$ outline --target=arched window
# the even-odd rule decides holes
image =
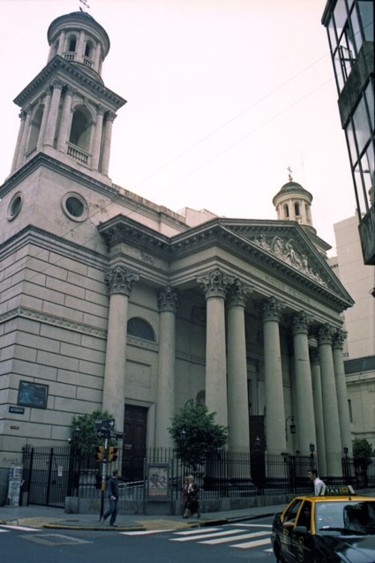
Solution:
[[[84,150],[88,152],[90,147],[90,137],[92,120],[89,112],[86,108],[82,106],[75,109],[72,122],[69,140],[69,142]]]
[[[93,49],[91,42],[87,42],[85,48],[85,57],[91,58],[92,53]]]
[[[284,204],[283,208],[284,210],[284,216],[285,218],[289,218],[289,208],[288,204]]]
[[[73,36],[69,39],[68,46],[68,51],[71,52],[75,52],[76,50],[76,38],[77,37]]]
[[[129,335],[154,342],[155,342],[155,335],[154,331],[152,327],[148,322],[141,318],[137,317],[132,317],[134,318],[129,319],[127,325],[127,332]]]
[[[300,206],[299,202],[295,202],[294,204],[295,216],[299,216],[300,214]]]

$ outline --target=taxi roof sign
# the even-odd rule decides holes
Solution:
[[[348,485],[324,485],[321,491],[320,496],[332,496],[351,495],[356,494],[352,486]]]

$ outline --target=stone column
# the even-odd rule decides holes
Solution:
[[[16,169],[19,158],[21,144],[23,136],[25,126],[26,116],[27,115],[25,111],[21,110],[19,114],[20,120],[20,124],[17,138],[15,150],[13,159],[12,163],[11,172],[12,172]]]
[[[263,304],[264,355],[265,382],[266,416],[265,425],[266,431],[267,453],[273,455],[279,455],[283,452],[287,451],[286,445],[285,426],[285,414],[282,370],[279,325],[279,320],[281,312],[281,304],[274,298],[272,297]]]
[[[103,391],[103,410],[108,410],[111,415],[113,415],[116,421],[116,427],[119,431],[123,431],[124,421],[125,385],[126,351],[127,327],[128,303],[129,297],[134,284],[140,277],[134,273],[129,271],[124,267],[119,265],[108,271],[105,278],[110,294],[108,328],[105,369]]]
[[[103,106],[99,106],[97,110],[97,114],[95,127],[93,147],[92,151],[91,168],[94,170],[98,170],[99,166],[100,154],[102,140],[103,124],[103,119],[105,110]]]
[[[72,103],[73,91],[70,86],[66,86],[61,118],[58,136],[57,143],[57,150],[67,154],[67,144],[72,115]]]
[[[22,135],[19,146],[16,168],[19,168],[24,163],[27,144],[29,136],[30,131],[30,127],[32,112],[32,107],[28,106],[24,111],[24,124],[22,128]]]
[[[99,42],[98,41],[95,47],[94,60],[94,68],[96,72],[99,72],[100,63],[101,51],[101,46]]]
[[[311,364],[312,382],[314,405],[315,423],[317,446],[316,450],[317,452],[319,474],[322,476],[327,476],[326,453],[324,427],[324,422],[322,400],[321,375],[320,369],[319,356],[317,350],[311,350]]]
[[[112,129],[113,124],[115,117],[116,119],[116,114],[112,112],[107,112],[106,117],[104,131],[104,138],[103,143],[101,165],[100,170],[104,175],[108,175],[109,167],[109,163],[111,143]]]
[[[175,413],[175,317],[178,298],[177,291],[169,286],[158,291],[159,315],[159,358],[157,390],[155,442],[156,447],[170,448],[173,447],[173,441],[168,430],[171,425],[171,419]]]
[[[41,124],[39,134],[37,146],[37,148],[39,151],[42,147],[44,143],[46,127],[47,127],[47,123],[52,94],[50,89],[49,87],[47,91],[45,94],[43,101],[43,112]]]
[[[302,312],[294,316],[293,321],[294,362],[295,368],[295,376],[297,407],[297,429],[299,450],[303,456],[311,455],[309,445],[312,444],[316,447],[315,417],[314,413],[312,383],[308,339],[308,335],[310,322],[306,315]]]
[[[229,289],[228,296],[228,328],[227,333],[228,353],[228,406],[229,446],[230,450],[234,452],[249,452],[250,443],[248,391],[247,374],[246,343],[245,328],[245,318],[244,311],[250,288],[246,287],[240,280],[236,279]]]
[[[225,295],[227,286],[234,280],[226,276],[218,268],[204,276],[199,277],[197,281],[205,290],[207,314],[206,339],[206,402],[209,412],[215,412],[215,422],[224,426],[228,426],[227,401],[226,339],[225,336]]]
[[[65,51],[65,31],[63,30],[60,32],[57,52],[58,55],[63,56]]]
[[[344,343],[347,333],[341,330],[337,330],[333,336],[333,357],[335,377],[337,397],[341,432],[342,446],[342,453],[344,447],[348,447],[348,454],[350,458],[352,455],[352,440],[348,401],[348,396],[346,384],[344,363],[343,358],[343,349]]]
[[[319,352],[321,369],[322,397],[324,424],[326,452],[327,474],[328,477],[342,477],[342,463],[341,465],[342,452],[340,424],[338,409],[332,350],[332,330],[329,325],[325,325],[319,328],[318,335]]]
[[[52,85],[52,95],[48,115],[44,143],[43,144],[53,146],[54,144],[55,135],[58,116],[59,108],[60,101],[63,84],[60,80],[55,80]]]

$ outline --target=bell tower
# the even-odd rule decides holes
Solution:
[[[103,182],[109,182],[108,175],[112,130],[112,126],[118,109],[125,104],[125,100],[107,88],[101,77],[102,65],[109,51],[110,43],[107,33],[88,13],[81,11],[61,16],[54,20],[49,27],[47,35],[50,48],[47,65],[41,71],[13,101],[21,108],[21,122],[13,160],[11,173],[15,172],[41,152]]]

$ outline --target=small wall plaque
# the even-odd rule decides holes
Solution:
[[[19,414],[23,414],[25,413],[25,409],[24,407],[14,406],[9,406],[9,411],[10,413]]]

